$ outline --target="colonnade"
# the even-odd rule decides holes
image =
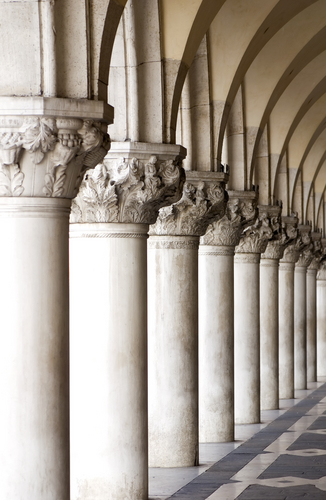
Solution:
[[[0,225],[4,241],[4,270],[0,284],[2,346],[0,385],[7,402],[1,413],[2,435],[0,484],[8,499],[24,495],[34,499],[73,500],[95,498],[147,499],[148,467],[176,467],[198,465],[198,442],[221,442],[234,440],[234,423],[259,423],[261,409],[277,409],[279,397],[293,397],[294,388],[303,388],[318,375],[324,375],[326,284],[321,233],[312,233],[309,225],[298,226],[297,217],[281,217],[281,207],[260,205],[257,191],[226,191],[228,173],[184,171],[181,164],[186,152],[181,146],[130,142],[111,144],[105,130],[112,117],[104,103],[85,103],[85,116],[80,116],[79,104],[63,111],[56,98],[47,117],[44,98],[35,98],[28,120],[17,111],[17,117],[2,117]],[[69,212],[70,216],[70,276],[68,272],[68,248]],[[69,343],[69,280],[70,284],[70,348]],[[53,106],[58,105],[55,122],[53,118]]]

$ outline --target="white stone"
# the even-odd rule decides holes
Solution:
[[[326,376],[326,276],[320,276],[319,278],[317,274],[317,377],[322,377]]]
[[[113,500],[147,500],[147,357],[146,290],[147,286],[146,251],[148,225],[142,224],[93,224],[70,224],[70,287],[71,323],[71,499],[109,498]]]
[[[306,282],[307,290],[307,382],[317,382],[317,366],[316,331],[316,279],[317,269],[308,269],[307,272]]]
[[[301,267],[296,266],[294,276],[294,388],[301,390],[307,388],[307,375],[306,344],[307,340],[306,333],[306,320],[307,316],[306,309],[306,274],[307,270],[305,266]]]
[[[4,499],[67,500],[69,496],[69,301],[68,270],[68,232],[70,200],[62,199],[0,197],[0,231],[3,244],[1,245],[0,318],[1,343],[0,354],[0,392],[4,402],[0,414],[0,463],[0,497]]]
[[[278,409],[279,405],[278,352],[278,269],[278,259],[267,259],[263,258],[260,263],[260,353],[261,357],[260,362],[261,386],[261,410],[267,410]]]
[[[148,276],[149,280],[148,293],[148,354],[149,422],[149,463],[151,467],[184,467],[196,465],[198,461],[198,289],[198,236],[150,236],[148,243]]]
[[[235,315],[234,332],[235,336],[234,340],[235,352],[234,362],[235,366],[235,423],[242,424],[256,423],[260,422],[260,349],[259,330],[260,326],[259,319],[259,267],[260,253],[236,253],[235,257],[234,274],[235,282],[234,307]]]
[[[199,250],[199,442],[222,442],[233,441],[234,437],[234,310],[234,247],[200,245]]]
[[[290,399],[294,398],[294,263],[290,262],[284,262],[280,261],[279,268],[279,395],[280,399]]]

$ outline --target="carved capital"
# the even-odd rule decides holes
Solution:
[[[285,250],[297,236],[297,219],[290,217],[280,217],[280,209],[279,207],[274,207],[279,210],[278,214],[274,220],[278,222],[274,223],[275,228],[272,240],[268,242],[265,252],[261,255],[262,259],[273,259],[277,260],[282,259]]]
[[[243,229],[254,223],[258,213],[256,195],[254,192],[242,192],[228,191],[229,199],[224,216],[217,221],[209,225],[204,236],[201,237],[200,242],[202,245],[221,246],[234,247],[238,245]]]
[[[264,253],[266,249],[269,240],[271,240],[276,237],[280,230],[280,208],[276,207],[259,205],[258,208],[259,213],[257,218],[253,225],[243,231],[241,237],[239,244],[236,248],[236,253]]]
[[[320,232],[312,232],[311,235],[313,246],[313,257],[311,262],[308,268],[310,270],[318,270],[319,266],[320,263],[324,256],[321,236],[322,236]]]
[[[225,185],[228,176],[224,173],[202,172],[197,172],[187,171],[181,200],[169,207],[161,209],[156,223],[150,229],[150,234],[163,235],[185,235],[202,236],[206,231],[208,225],[223,217],[228,199],[227,193],[225,190]]]
[[[313,242],[311,236],[311,225],[299,225],[298,227],[302,243],[302,247],[301,249],[300,256],[296,264],[296,267],[303,267],[307,268],[313,260],[313,256],[314,247]]]
[[[71,223],[110,222],[155,224],[159,209],[176,202],[181,198],[185,175],[182,165],[182,158],[179,146],[169,146],[170,152],[170,159],[163,159],[156,155],[152,155],[146,150],[139,158],[130,156],[126,150],[126,156],[119,156],[116,151],[110,152],[104,160],[103,164],[99,164],[94,170],[88,170],[85,174],[78,193],[72,204]]]
[[[110,147],[109,137],[106,132],[107,124],[113,122],[105,113],[105,103],[93,105],[91,101],[85,101],[82,105],[78,102],[70,99],[44,98],[34,98],[0,98],[0,196],[11,197],[55,197],[72,198],[79,181],[80,173],[84,167],[94,167],[105,155]],[[8,108],[12,114],[8,116]],[[93,113],[94,119],[89,118]]]

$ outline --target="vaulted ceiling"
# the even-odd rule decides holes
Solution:
[[[116,124],[111,132],[114,140],[150,140],[154,142],[180,142],[189,150],[185,168],[197,170],[218,170],[221,163],[228,163],[231,171],[229,188],[249,190],[252,185],[259,185],[261,203],[270,204],[282,199],[285,215],[297,211],[302,222],[311,221],[315,230],[318,226],[325,231],[326,137],[326,0],[141,0],[128,0],[118,30],[110,63],[109,86],[109,102],[116,106]]]

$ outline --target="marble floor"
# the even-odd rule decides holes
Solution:
[[[310,500],[326,500],[326,377],[315,383],[308,384],[308,391],[296,391],[294,400],[280,400],[280,410],[262,411],[260,424],[244,425],[237,425],[235,429],[235,441],[230,443],[200,445],[200,465],[196,467],[165,469],[152,468],[149,470],[150,500],[165,500],[169,499],[188,500],[291,500],[303,498]]]

